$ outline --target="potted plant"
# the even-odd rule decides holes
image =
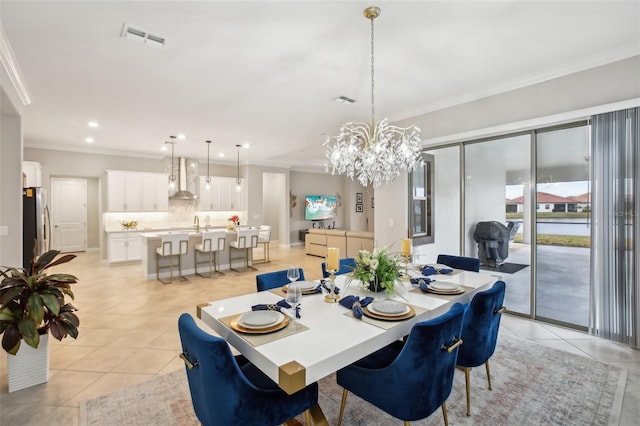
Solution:
[[[51,267],[66,263],[75,258],[75,255],[69,254],[56,258],[60,252],[56,250],[50,250],[33,260],[29,268],[4,267],[0,272],[2,279],[0,283],[0,333],[2,337],[2,347],[9,355],[9,391],[47,381],[48,377],[48,333],[60,341],[68,335],[74,338],[78,336],[79,319],[75,313],[77,309],[71,304],[65,302],[65,296],[75,299],[70,285],[77,282],[77,278],[73,275],[58,273],[47,275],[46,270]],[[12,385],[12,365],[18,363],[22,355],[34,352],[31,348],[45,353],[46,373],[43,380],[42,374],[37,378],[29,378],[26,386],[18,384]],[[24,371],[17,376],[24,376]]]
[[[354,279],[358,280],[370,290],[378,292],[384,290],[388,294],[392,294],[395,290],[395,283],[399,276],[400,268],[400,260],[397,255],[390,254],[388,248],[384,248],[380,249],[374,248],[373,253],[366,250],[360,250],[356,259],[356,266],[350,275]]]

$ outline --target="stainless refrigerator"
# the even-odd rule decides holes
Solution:
[[[34,256],[39,256],[50,249],[49,211],[47,205],[46,192],[43,188],[37,187],[30,187],[28,188],[23,188],[23,267],[28,268],[33,260]]]

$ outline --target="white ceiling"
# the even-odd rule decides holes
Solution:
[[[376,20],[376,117],[396,120],[605,63],[640,54],[640,1],[313,1],[196,1],[0,1],[0,20],[22,72],[32,101],[23,114],[24,146],[140,156],[166,156],[160,149],[171,135],[183,133],[188,137],[176,145],[176,157],[207,158],[205,139],[213,140],[212,157],[223,151],[227,162],[236,163],[236,144],[250,143],[251,148],[241,152],[241,162],[307,169],[323,165],[323,134],[336,134],[341,123],[348,121],[368,121],[370,108],[370,24],[361,11],[372,4],[380,6],[383,14]],[[161,49],[120,36],[124,23],[168,39]],[[353,106],[335,103],[332,98],[342,95],[358,100]],[[101,123],[98,129],[87,128],[89,119]],[[96,141],[90,145],[83,141],[90,135]]]

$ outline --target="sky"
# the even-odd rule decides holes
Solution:
[[[562,182],[544,183],[538,184],[538,191],[552,194],[564,197],[580,195],[589,192],[589,181],[575,181],[571,182]],[[505,190],[506,198],[512,199],[523,195],[524,185],[507,185]]]

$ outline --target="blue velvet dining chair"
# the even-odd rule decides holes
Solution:
[[[398,341],[342,369],[337,372],[337,382],[343,389],[338,425],[341,424],[348,392],[349,391],[391,415],[404,421],[406,426],[411,421],[426,418],[441,406],[445,425],[448,425],[446,402],[452,388],[458,349],[461,344],[460,335],[466,306],[456,302],[449,311],[440,316],[414,325],[406,341]]]
[[[348,273],[352,271],[356,268],[356,263],[355,258],[344,258],[340,259],[339,263],[340,269],[334,274],[339,275]],[[326,262],[322,262],[321,266],[322,270],[322,274],[323,278],[327,278],[330,276],[330,272],[326,268]]]
[[[471,416],[470,401],[470,374],[471,368],[485,364],[488,384],[488,389],[492,390],[490,377],[489,358],[494,354],[500,323],[501,315],[506,309],[503,305],[506,288],[504,281],[497,281],[490,289],[476,294],[469,305],[463,323],[462,338],[465,343],[459,350],[457,365],[464,370],[467,402],[467,415]]]
[[[476,258],[460,256],[456,256],[443,254],[439,254],[437,259],[437,263],[446,265],[456,269],[460,269],[475,272],[479,272],[480,268],[480,260]]]
[[[278,288],[290,283],[289,279],[287,277],[287,270],[275,271],[256,275],[256,286],[258,292],[275,288]],[[303,281],[305,280],[303,268],[299,268],[299,274],[300,276],[298,281]]]
[[[289,395],[241,355],[234,357],[226,341],[218,337],[208,334],[197,326],[193,318],[187,313],[180,315],[178,326],[183,352],[179,355],[184,361],[193,407],[198,420],[205,426],[220,425],[279,425],[304,412],[306,424],[312,424],[309,409],[318,404],[318,384],[314,383],[299,391]]]

